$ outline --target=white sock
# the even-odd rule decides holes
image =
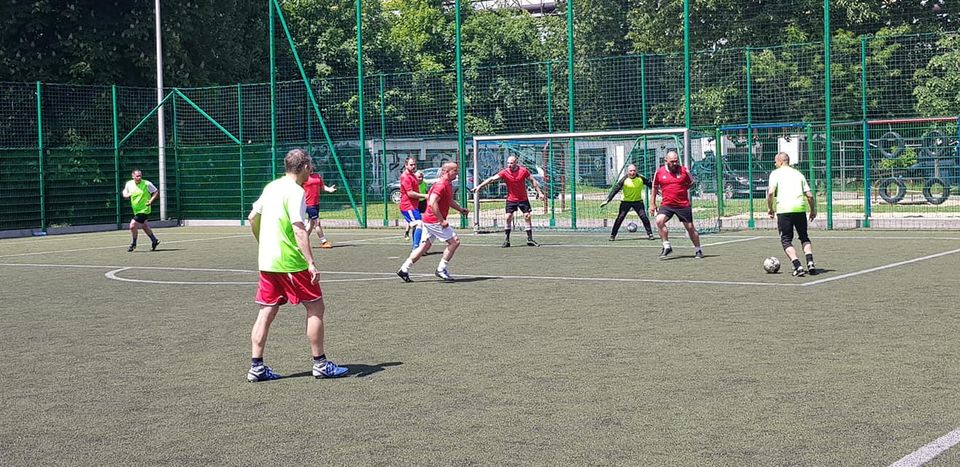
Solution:
[[[437,270],[440,271],[446,270],[448,263],[449,262],[445,259],[441,259],[438,265]]]
[[[702,250],[700,246],[696,246],[698,247],[695,247],[695,252],[703,253],[702,252]]]
[[[670,242],[668,241],[664,241],[663,244],[663,248],[668,249],[666,248],[671,248]]]
[[[327,238],[326,240],[325,236],[321,236],[320,238],[320,242],[323,243],[327,242]]]
[[[409,271],[413,264],[412,260],[408,258],[403,264],[400,269],[403,272],[409,272]]]

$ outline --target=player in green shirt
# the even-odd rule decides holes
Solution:
[[[769,218],[776,218],[782,246],[793,266],[793,275],[798,277],[804,275],[808,272],[812,275],[817,274],[813,258],[812,244],[807,233],[807,206],[809,206],[809,221],[813,221],[816,216],[816,204],[812,192],[806,179],[802,173],[790,166],[790,156],[784,152],[778,152],[775,157],[776,170],[772,172],[769,178],[767,201]],[[801,242],[807,264],[807,270],[805,271],[793,245],[793,239],[794,229]],[[776,208],[773,202],[776,198]]]
[[[619,207],[618,215],[614,223],[609,240],[614,241],[621,225],[628,213],[632,209],[638,214],[643,224],[649,240],[654,240],[651,226],[643,200],[643,192],[645,187],[649,187],[653,184],[638,173],[637,167],[633,164],[627,166],[625,177],[620,180],[614,189],[609,194],[606,200],[599,206],[603,207],[608,204],[619,191],[623,190],[622,200]]]
[[[251,331],[252,357],[247,379],[252,383],[280,378],[272,369],[264,364],[263,355],[270,327],[281,305],[288,302],[293,305],[303,302],[307,312],[306,331],[313,357],[312,373],[316,378],[339,377],[349,371],[327,360],[324,350],[324,316],[325,308],[319,281],[319,271],[315,265],[310,244],[310,235],[305,224],[307,217],[303,185],[313,170],[311,158],[303,149],[292,149],[285,157],[285,176],[267,184],[248,217],[254,235],[258,242],[259,283],[256,298],[260,311]]]
[[[148,217],[152,210],[151,205],[159,195],[159,190],[149,181],[143,180],[141,169],[134,169],[131,174],[132,179],[127,182],[122,192],[123,198],[130,200],[134,216],[129,225],[132,237],[132,241],[127,251],[132,253],[137,247],[138,229],[142,229],[151,238],[151,250],[155,250],[160,242],[156,237],[149,226],[148,221]]]

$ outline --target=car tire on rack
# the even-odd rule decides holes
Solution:
[[[888,131],[880,137],[878,142],[879,150],[882,156],[887,159],[895,159],[901,156],[905,149],[905,144],[903,138],[897,133],[893,131]]]
[[[924,182],[923,195],[928,202],[933,205],[939,205],[946,201],[949,198],[951,190],[949,185],[942,179],[937,177],[931,177]],[[938,194],[934,196],[933,188],[939,185],[942,191]]]
[[[878,187],[878,192],[881,198],[886,202],[890,204],[895,204],[902,200],[906,193],[906,187],[903,181],[897,178],[891,177],[880,181]],[[896,186],[896,193],[891,193],[891,186]]]

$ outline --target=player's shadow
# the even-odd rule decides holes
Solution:
[[[354,247],[357,245],[346,243],[344,244],[333,244],[330,249],[347,248]],[[311,245],[312,249],[324,249],[318,245]]]
[[[403,364],[402,362],[387,362],[373,365],[354,363],[341,364],[340,366],[348,368],[348,373],[343,377],[364,377],[384,371],[386,368],[390,367],[399,366]],[[296,373],[284,376],[284,379],[291,378],[308,377],[312,377],[312,371],[303,371],[305,372]]]
[[[176,248],[158,248],[158,249],[146,252],[156,253],[169,252],[173,252],[182,251],[182,249]]]
[[[454,283],[461,283],[476,282],[490,280],[499,280],[503,278],[499,277],[492,277],[489,276],[485,277],[456,277]]]

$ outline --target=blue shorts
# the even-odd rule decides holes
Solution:
[[[307,206],[306,208],[306,212],[309,220],[318,219],[319,217],[319,206],[317,205],[315,206]]]
[[[417,209],[402,211],[400,211],[406,221],[409,223],[413,222],[414,220],[421,221],[421,212]]]

